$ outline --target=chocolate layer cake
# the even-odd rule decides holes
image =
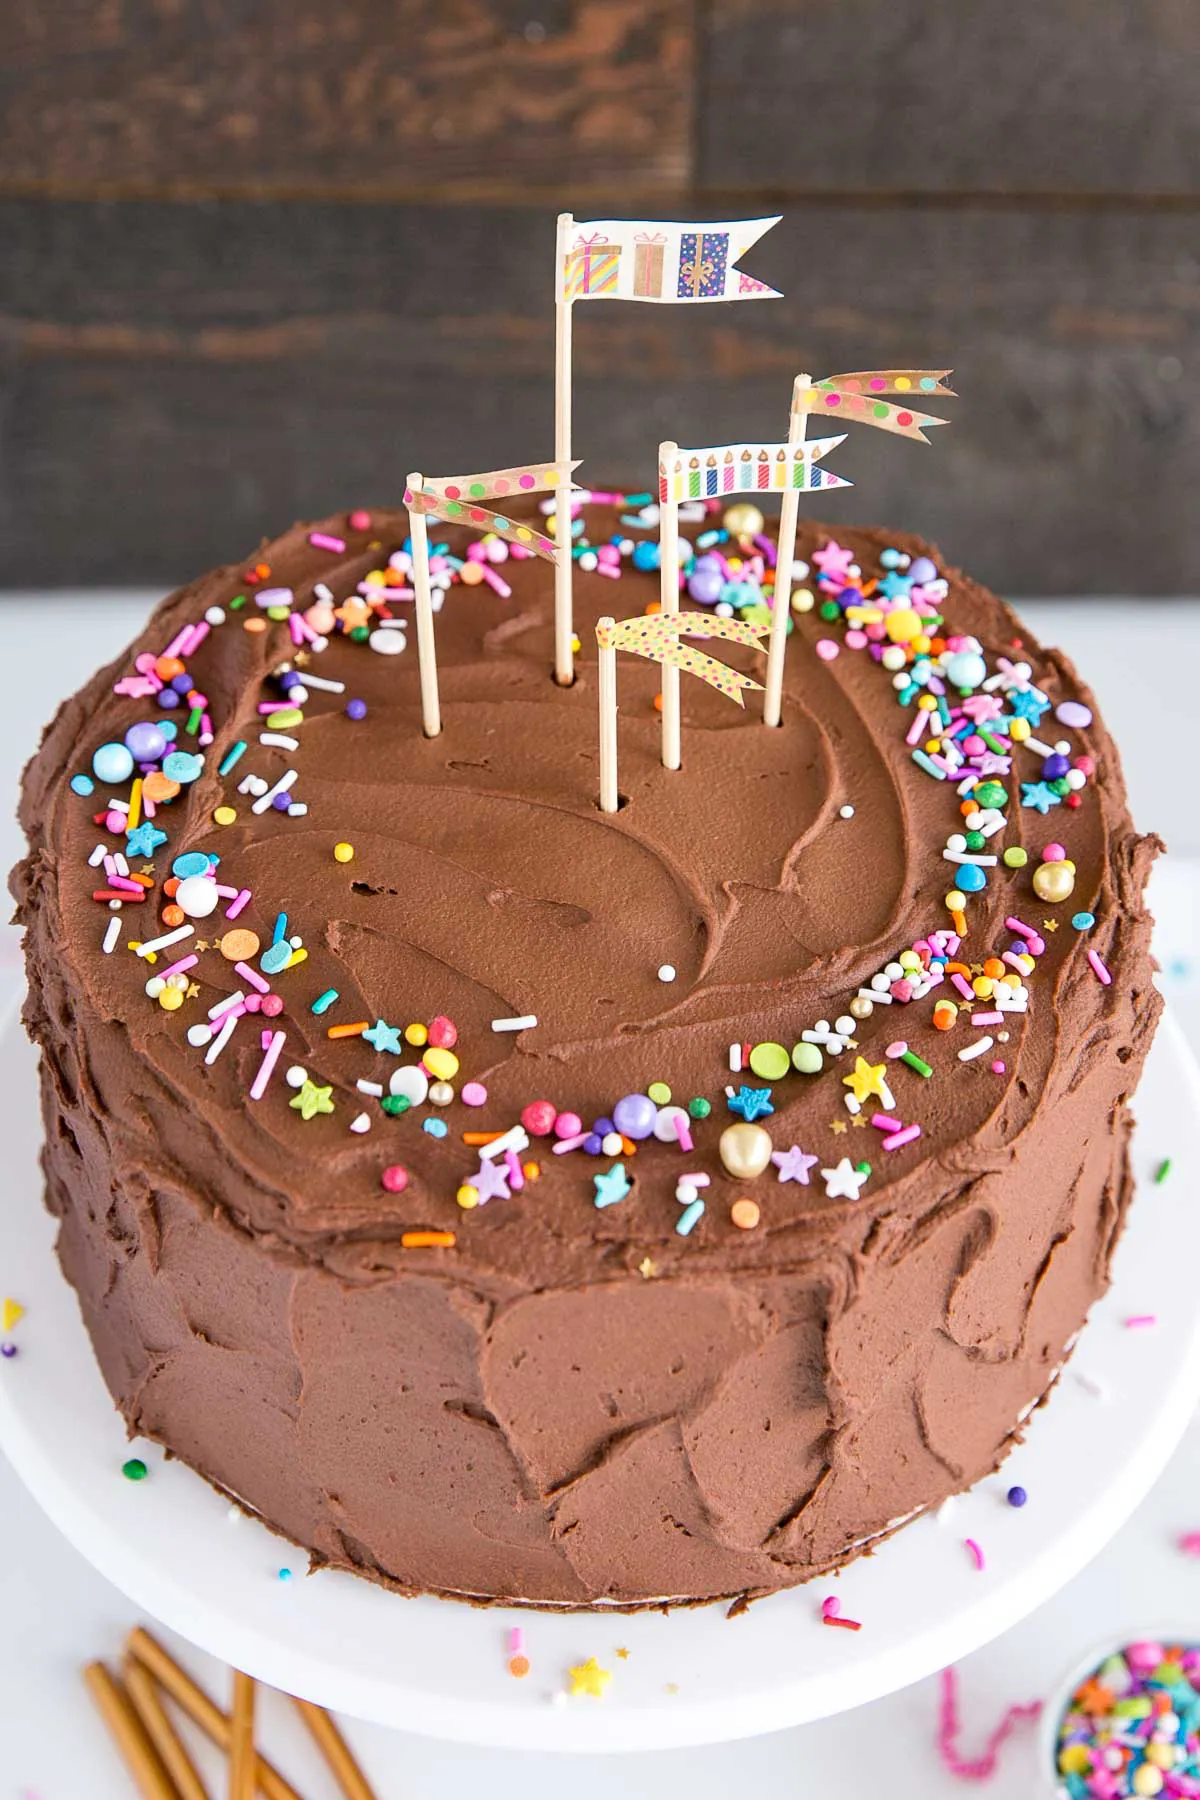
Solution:
[[[617,555],[581,555],[575,589],[580,677],[568,690],[552,681],[553,569],[435,526],[443,734],[422,736],[403,511],[305,525],[165,600],[130,651],[63,707],[26,773],[22,813],[31,853],[13,875],[31,978],[25,1019],[42,1052],[47,1200],[103,1373],[125,1418],[314,1556],[406,1591],[579,1607],[762,1594],[829,1570],[995,1467],[1054,1378],[1106,1277],[1129,1197],[1128,1106],[1158,1016],[1142,891],[1155,844],[1133,832],[1116,751],[1068,660],[1037,645],[1001,602],[905,536],[803,524],[781,729],[691,678],[684,681],[683,771],[660,766],[656,666],[622,660],[619,812],[598,810],[595,618],[656,604],[652,522],[589,505],[587,536]],[[744,543],[699,508],[684,532],[716,531],[725,606],[770,583],[770,543],[741,510]],[[720,645],[729,664],[762,675],[760,652]]]

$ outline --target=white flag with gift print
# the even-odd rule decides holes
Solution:
[[[740,258],[780,219],[776,217],[712,223],[614,220],[573,221],[558,271],[559,297],[569,303],[590,297],[665,303],[711,302],[781,297],[780,292],[737,267]]]

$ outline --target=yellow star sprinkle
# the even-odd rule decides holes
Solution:
[[[865,1128],[867,1123],[865,1116],[860,1113],[852,1117],[850,1123],[852,1128],[859,1129]]]
[[[602,1698],[612,1680],[612,1672],[602,1669],[593,1655],[585,1664],[573,1667],[569,1671],[571,1682],[570,1692],[573,1698],[586,1695],[597,1698]]]
[[[1059,921],[1054,919],[1043,919],[1043,927],[1050,932],[1058,931]]]
[[[650,1257],[646,1255],[638,1266],[638,1271],[643,1279],[650,1279],[656,1274],[656,1266]]]
[[[624,1647],[616,1649],[615,1653],[618,1658],[622,1660],[627,1660],[630,1654],[629,1648]]]
[[[844,1134],[847,1130],[847,1124],[845,1120],[840,1120],[836,1119],[830,1122],[830,1129],[836,1134]]]
[[[0,1324],[6,1333],[12,1330],[24,1315],[25,1309],[22,1305],[11,1298],[5,1297],[3,1301],[2,1312],[0,1316]]]
[[[874,1066],[870,1065],[862,1056],[856,1056],[854,1072],[842,1078],[844,1083],[853,1093],[856,1100],[862,1105],[871,1095],[883,1100],[883,1087],[886,1074],[886,1063]]]

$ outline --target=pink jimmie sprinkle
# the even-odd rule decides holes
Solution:
[[[553,1154],[560,1155],[576,1150],[581,1147],[589,1134],[585,1133],[580,1133],[573,1136],[561,1139],[553,1145]]]
[[[310,532],[308,540],[313,547],[327,550],[335,554],[342,554],[346,547],[343,539],[328,534],[317,532]]]
[[[1042,1710],[1040,1701],[1010,1706],[988,1738],[980,1757],[968,1760],[961,1757],[956,1747],[959,1730],[956,1672],[951,1667],[941,1672],[941,1698],[938,1748],[941,1759],[948,1772],[962,1780],[980,1782],[988,1779],[995,1773],[1000,1749],[1020,1722],[1037,1720]]]
[[[199,959],[197,955],[193,954],[182,958],[161,971],[161,979],[166,980],[172,975],[184,972],[196,965]]]
[[[1193,1531],[1183,1534],[1178,1541],[1178,1548],[1184,1554],[1191,1556],[1200,1556],[1200,1531]]]
[[[907,1126],[890,1136],[883,1139],[882,1146],[885,1151],[894,1151],[922,1136],[922,1129],[918,1123]]]
[[[250,1098],[256,1101],[262,1098],[281,1053],[286,1035],[283,1031],[273,1033],[250,1091]]]
[[[986,1565],[984,1554],[978,1543],[974,1539],[968,1538],[964,1540],[964,1545],[973,1562],[977,1572],[984,1572]]]
[[[1111,974],[1103,960],[1093,948],[1088,950],[1088,961],[1095,974],[1102,985],[1107,986],[1111,984],[1112,980]]]
[[[675,1120],[676,1127],[677,1141],[682,1151],[690,1154],[694,1146],[687,1120],[681,1116]]]
[[[509,1649],[510,1655],[520,1655],[525,1653],[525,1636],[524,1629],[519,1626],[510,1627],[509,1638]]]
[[[989,1025],[1004,1024],[1004,1015],[999,1012],[981,1012],[972,1014],[971,1025],[978,1027]]]
[[[259,994],[265,994],[270,992],[270,985],[259,972],[244,962],[240,961],[234,965],[236,973],[258,990]]]
[[[252,897],[251,890],[245,888],[240,890],[226,910],[225,917],[229,919],[236,919]]]
[[[1127,1316],[1124,1322],[1126,1328],[1131,1329],[1145,1328],[1153,1326],[1158,1322],[1155,1314]]]
[[[508,1182],[511,1189],[518,1191],[524,1188],[525,1178],[518,1154],[515,1149],[509,1148],[504,1153]]]
[[[895,1115],[878,1112],[871,1117],[870,1123],[877,1129],[887,1134],[893,1134],[904,1128]]]

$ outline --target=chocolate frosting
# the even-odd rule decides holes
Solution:
[[[261,1101],[247,1099],[261,1057],[259,1020],[247,1019],[211,1066],[185,1034],[240,979],[214,946],[191,972],[200,994],[169,1015],[143,992],[148,969],[124,945],[156,928],[155,901],[125,911],[119,948],[107,956],[88,856],[102,832],[68,778],[155,706],[112,693],[139,652],[159,653],[184,625],[247,591],[244,566],[218,570],[163,602],[136,645],[63,707],[26,772],[21,814],[31,851],[12,877],[31,975],[25,1021],[42,1050],[48,1205],[104,1374],[131,1431],[155,1438],[318,1558],[404,1589],[577,1607],[760,1594],[827,1570],[994,1467],[1054,1377],[1106,1275],[1128,1201],[1128,1107],[1158,1014],[1142,889],[1156,843],[1133,832],[1116,751],[1068,659],[1038,646],[1001,601],[950,569],[946,628],[1028,662],[1050,702],[1084,698],[1094,721],[1071,740],[1096,766],[1079,808],[1043,816],[1017,804],[1017,766],[1002,844],[1028,848],[1026,870],[1000,869],[969,905],[972,961],[1009,948],[1013,913],[1046,935],[1025,1015],[1009,1014],[996,1058],[956,1059],[971,1032],[933,1029],[932,1000],[875,1007],[847,1054],[773,1084],[773,1145],[874,1165],[858,1200],[826,1197],[823,1180],[734,1182],[717,1154],[728,1111],[730,1044],[793,1043],[819,1019],[832,1020],[895,954],[947,924],[945,838],[960,825],[955,791],[915,768],[888,675],[866,654],[814,655],[828,629],[815,612],[796,619],[779,730],[686,676],[681,773],[661,768],[654,665],[620,659],[620,812],[598,811],[595,617],[636,613],[658,595],[654,574],[576,575],[579,678],[569,691],[552,682],[553,570],[510,561],[511,597],[455,586],[436,621],[444,732],[422,737],[415,644],[393,657],[338,635],[307,666],[347,692],[311,690],[295,754],[259,746],[257,709],[293,648],[282,623],[252,633],[232,611],[188,661],[216,725],[202,776],[158,816],[170,839],[151,861],[159,884],[187,849],[220,855],[219,879],[254,892],[242,919],[266,941],[282,911],[308,956],[276,979],[287,1038],[280,1069]],[[690,1153],[649,1139],[626,1161],[632,1192],[598,1210],[592,1177],[613,1160],[531,1144],[541,1174],[520,1192],[464,1213],[454,1195],[478,1163],[462,1132],[506,1129],[537,1098],[592,1120],[654,1081],[713,1102]],[[386,1082],[397,1058],[325,1031],[343,1020],[428,1021],[440,1013],[456,1022],[461,1075],[487,1087],[484,1107],[447,1106],[442,1139],[421,1129],[430,1107],[389,1118],[355,1081]],[[341,601],[407,537],[404,513],[376,513],[365,532],[342,518],[295,528],[254,557],[305,606],[321,582]],[[888,1064],[899,1115],[923,1134],[890,1153],[845,1114],[841,1076],[901,1036],[934,1076]],[[288,766],[307,815],[254,814],[236,786],[247,770],[274,781]],[[1028,879],[1054,838],[1078,867],[1073,899],[1047,908]],[[295,1061],[331,1090],[336,1111],[303,1122],[281,1075]],[[681,1168],[708,1174],[703,1219],[683,1238],[674,1188]],[[884,545],[937,555],[895,532],[837,529],[870,574]],[[405,1248],[412,1230],[453,1231],[453,1248]],[[729,1208],[747,1194],[762,1208],[757,1229],[738,1229]],[[238,739],[251,747],[227,780],[216,769]],[[498,1035],[491,1021],[527,1013],[537,1027]],[[798,554],[809,557],[829,532],[802,524]],[[731,665],[762,669],[758,653],[719,645]],[[590,508],[591,537],[603,542],[616,520]],[[409,1172],[402,1193],[380,1185],[390,1164]],[[345,540],[341,555],[310,543],[311,531]],[[310,1002],[331,987],[340,999],[320,1018]]]

